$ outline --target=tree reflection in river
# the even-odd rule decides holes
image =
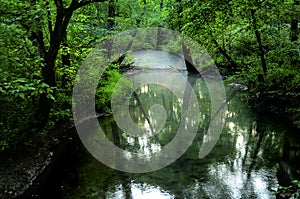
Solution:
[[[198,78],[193,86],[199,101],[200,112],[198,116],[200,120],[198,133],[193,143],[186,153],[175,162],[167,167],[157,171],[144,174],[133,174],[116,171],[106,167],[94,159],[82,148],[78,148],[73,158],[77,159],[76,172],[78,176],[78,183],[75,188],[69,186],[68,177],[64,182],[64,198],[175,198],[271,198],[275,198],[271,191],[278,185],[276,174],[278,167],[279,157],[288,157],[292,156],[287,145],[291,146],[290,134],[284,129],[268,118],[258,117],[242,102],[235,98],[228,102],[228,110],[226,114],[226,122],[219,140],[209,155],[203,159],[198,159],[198,153],[207,128],[207,118],[210,118],[210,100],[206,94],[207,90],[202,80]],[[174,94],[158,85],[145,85],[136,91],[143,106],[147,113],[156,135],[149,137],[134,137],[125,135],[116,125],[111,117],[101,118],[99,121],[108,138],[124,149],[150,155],[160,150],[173,139],[177,131],[182,113],[180,108],[184,100],[176,98]],[[135,98],[131,97],[130,113],[133,120],[142,127],[149,130],[149,125],[141,111]],[[153,117],[150,108],[155,104],[160,104],[165,108],[166,122],[163,127],[157,125],[161,118]],[[288,162],[290,158],[285,158]]]

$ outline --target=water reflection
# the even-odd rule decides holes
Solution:
[[[271,190],[275,188],[278,184],[279,175],[286,175],[286,171],[291,168],[299,168],[299,153],[290,151],[300,144],[300,138],[291,135],[287,128],[283,128],[268,118],[257,116],[242,102],[235,97],[228,102],[225,125],[219,140],[211,152],[203,159],[198,159],[198,154],[203,142],[207,137],[207,131],[210,114],[211,101],[205,83],[199,78],[194,77],[191,81],[199,103],[200,111],[193,117],[187,117],[185,123],[191,125],[195,125],[195,116],[199,120],[198,131],[193,143],[187,151],[174,163],[158,171],[142,174],[123,173],[104,166],[88,154],[83,147],[79,147],[73,154],[76,168],[63,182],[63,198],[116,198],[120,199],[135,198],[141,199],[146,198],[197,198],[201,199],[208,198],[262,198],[275,198]],[[112,117],[101,118],[99,121],[108,138],[116,145],[125,150],[123,156],[128,159],[132,158],[130,152],[134,152],[150,160],[152,154],[159,152],[176,136],[182,117],[181,107],[185,105],[185,97],[179,98],[167,89],[159,85],[149,84],[140,87],[136,91],[138,98],[131,96],[129,106],[130,116],[139,127],[149,132],[153,136],[135,136],[129,135],[118,128]],[[151,70],[151,74],[156,73],[157,78],[168,78],[176,80],[172,71],[157,71]],[[138,81],[149,77],[146,71],[129,77],[133,81]],[[179,87],[175,81],[165,87]],[[77,176],[75,185],[71,186],[73,180],[72,176]],[[166,121],[163,126],[160,125],[162,120]],[[142,110],[139,103],[142,103]]]
[[[140,198],[147,199],[152,199],[156,198],[163,199],[171,199],[175,198],[174,196],[163,190],[159,187],[152,186],[145,183],[141,184],[134,183],[130,183],[129,189],[130,193],[128,196],[133,199],[142,199]],[[113,199],[128,198],[124,192],[122,186],[118,186],[116,190],[118,190],[118,191],[111,193],[107,193],[106,197],[109,198]]]
[[[205,136],[205,129],[207,125],[205,118],[209,118],[209,100],[202,94],[202,108],[199,114],[200,121],[198,133],[194,142],[187,152],[174,163],[165,168],[154,172],[143,174],[133,174],[119,172],[106,167],[93,158],[82,147],[76,150],[76,175],[78,175],[78,184],[70,189],[68,178],[64,183],[64,198],[161,198],[262,198],[275,198],[271,190],[277,186],[278,182],[276,175],[279,159],[284,153],[283,148],[287,131],[271,122],[256,116],[238,100],[234,98],[230,102],[228,108],[225,127],[218,142],[210,154],[204,159],[198,159],[198,152]],[[166,108],[166,123],[159,133],[153,136],[137,137],[128,136],[121,131],[110,117],[100,119],[101,125],[108,137],[117,145],[129,151],[133,151],[149,157],[154,153],[161,150],[175,135],[180,121],[180,108],[181,103],[173,94],[154,85],[150,85],[137,90],[146,110],[150,109],[153,104],[159,102]],[[134,98],[132,98],[130,111],[133,120],[148,129],[146,119],[142,115]],[[205,88],[200,91],[201,82],[196,82],[195,88],[199,93],[206,93]],[[148,113],[151,123],[155,123],[156,118],[151,116],[151,111]],[[153,100],[145,101],[148,97]]]

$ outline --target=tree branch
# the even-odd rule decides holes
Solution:
[[[63,9],[63,4],[62,0],[54,0],[55,4],[57,8],[57,10],[63,10],[64,8]]]
[[[257,20],[255,16],[256,11],[253,8],[251,11],[252,22],[254,31],[258,45],[259,49],[259,55],[261,59],[262,67],[263,71],[263,75],[266,76],[267,74],[267,65],[265,57],[265,54],[262,42],[260,33],[257,26]]]
[[[45,58],[46,48],[45,49],[45,44],[43,39],[43,35],[42,31],[38,31],[36,32],[32,31],[30,26],[25,23],[24,23],[20,20],[19,22],[22,27],[30,34],[29,38],[33,45],[37,47],[39,51],[41,58]]]
[[[215,45],[219,51],[226,59],[234,69],[237,69],[238,67],[237,63],[233,61],[233,60],[227,52],[226,49],[221,47],[219,43],[218,43],[216,39],[212,39],[212,41]]]
[[[84,6],[88,5],[92,3],[100,2],[104,2],[107,0],[88,0],[82,1],[78,3],[77,0],[73,0],[72,3],[75,1],[77,2],[75,8],[74,6],[74,10],[78,9]]]
[[[50,6],[49,2],[46,3],[47,7],[47,16],[48,20],[47,18],[48,22],[48,28],[51,36],[53,33],[52,24],[51,15]]]

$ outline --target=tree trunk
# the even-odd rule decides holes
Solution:
[[[177,9],[176,9],[178,16],[178,18],[180,19],[182,14],[183,10],[182,0],[176,0],[177,5]],[[182,27],[181,20],[180,20],[179,20],[178,25],[178,31],[180,31]]]
[[[44,60],[41,72],[43,82],[53,88],[56,87],[55,70],[55,63],[61,43],[66,36],[66,30],[74,11],[82,7],[95,2],[102,2],[106,0],[98,0],[84,1],[72,0],[68,8],[64,7],[63,1],[59,0],[54,0],[56,8],[56,15],[54,27],[53,29],[52,24],[51,15],[51,11],[49,8],[47,14],[48,26],[50,37],[50,47],[46,50],[44,43],[44,36],[41,30],[36,31],[32,31],[28,25],[22,24],[30,33],[29,39],[33,42],[34,45],[38,47],[41,58]],[[36,116],[37,120],[32,122],[36,128],[38,132],[43,130],[47,124],[50,114],[51,109],[53,104],[53,100],[49,98],[47,91],[43,91],[39,97],[39,101],[36,112]],[[34,7],[35,3],[35,0],[32,0],[31,3]],[[52,95],[56,96],[53,90]],[[68,64],[66,59],[64,62]],[[49,7],[49,4],[45,4]]]
[[[108,11],[107,28],[110,32],[111,31],[114,29],[114,25],[115,25],[114,21],[115,13],[115,0],[109,0],[108,5]],[[112,54],[113,40],[111,39],[107,39],[105,42],[105,46],[107,50],[106,56],[108,57],[106,58],[111,58]]]
[[[36,126],[38,131],[42,131],[47,124],[50,114],[51,109],[53,104],[53,100],[48,97],[46,91],[44,91],[44,92],[40,94],[38,107],[36,115],[36,117],[38,120],[35,126]],[[55,69],[54,71],[55,65],[55,60],[48,60],[49,58],[49,54],[46,54],[45,60],[45,65],[42,70],[42,76],[44,79],[44,83],[48,84],[51,88],[56,86],[55,73]]]
[[[52,33],[50,37],[50,46],[48,50],[45,54],[44,65],[41,71],[43,82],[53,88],[56,87],[56,80],[55,63],[58,53],[61,44],[66,35],[67,26],[70,20],[74,10],[75,9],[70,7],[67,11],[64,9],[61,4],[57,4],[57,14],[54,31]],[[50,114],[53,103],[53,100],[48,97],[46,91],[40,94],[38,108],[36,114],[36,118],[39,118],[35,125],[36,125],[38,131],[42,131],[47,124]],[[53,95],[55,96],[54,90]]]
[[[260,54],[261,61],[263,72],[264,78],[267,74],[267,66],[265,58],[265,54],[262,43],[260,32],[258,30],[256,17],[255,19],[255,10],[251,10],[251,14],[253,25],[254,30],[257,41],[259,48],[259,56]]]
[[[62,67],[70,68],[71,66],[70,58],[70,54],[67,50],[67,52],[63,52],[62,57]],[[62,88],[66,88],[66,86],[68,82],[67,78],[67,74],[64,72],[61,78],[61,80]],[[68,48],[67,38],[67,34],[65,34],[65,36],[62,42],[62,46],[66,48]]]
[[[213,44],[214,42],[219,52],[223,53],[222,54],[230,64],[233,69],[237,69],[238,67],[238,66],[228,54],[226,50],[221,47],[218,42],[214,39],[212,40],[213,42]]]
[[[297,15],[296,11],[293,12],[295,12],[293,18],[292,16],[291,25],[291,42],[297,42],[298,40],[298,36],[299,32],[298,27],[298,22]],[[291,56],[291,64],[294,68],[295,67],[299,65],[299,62],[297,58],[298,57],[298,53],[297,52]],[[300,0],[294,0],[294,5],[292,5],[296,8],[294,10],[296,10],[299,5]]]
[[[109,31],[113,30],[115,24],[114,20],[115,14],[115,0],[109,0],[108,5],[109,3],[108,8],[108,14],[107,27]]]
[[[160,49],[163,42],[163,35],[162,34],[163,32],[160,27],[158,27],[157,38],[157,43],[156,48],[159,49]],[[160,2],[160,13],[162,11],[163,7],[163,0]]]
[[[298,40],[298,24],[297,13],[294,13],[294,15],[291,21],[291,41],[294,42]],[[294,6],[296,9],[298,5],[299,7],[299,3],[300,1],[298,0],[294,0]]]
[[[160,49],[162,44],[163,38],[162,32],[163,33],[160,27],[158,27],[158,28],[157,32],[158,30],[157,35],[157,41],[156,48],[159,49]]]

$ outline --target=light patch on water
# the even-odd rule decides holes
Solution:
[[[234,171],[230,171],[232,170],[228,167],[229,166],[224,164],[220,164],[216,166],[211,166],[209,169],[209,175],[210,173],[212,179],[222,183],[218,183],[220,187],[221,184],[223,188],[219,188],[215,187],[217,185],[215,184],[208,184],[208,187],[206,187],[206,190],[215,190],[214,195],[215,197],[218,189],[220,193],[216,195],[222,195],[222,193],[230,193],[233,199],[234,198],[241,198],[242,194],[243,187],[245,180],[245,175],[242,171],[242,167],[237,167],[235,166],[240,165],[240,161],[236,160],[239,162],[235,162]],[[209,195],[212,193],[206,193]]]
[[[153,153],[155,153],[161,151],[161,146],[159,144],[155,144],[150,142],[148,137],[146,136],[142,136],[144,137],[138,137],[138,142],[140,147],[138,152],[138,156],[145,159],[150,160],[151,157]]]
[[[257,196],[259,196],[260,199],[269,199],[270,197],[268,193],[265,191],[268,190],[268,186],[266,181],[265,181],[261,175],[259,175],[255,174],[254,176],[253,174],[253,178],[254,192],[255,192]]]
[[[160,187],[156,186],[149,185],[145,183],[141,184],[135,183],[131,183],[130,185],[125,188],[122,184],[116,185],[114,189],[114,192],[107,192],[106,197],[106,198],[113,199],[123,199],[128,198],[129,194],[131,199],[174,199],[175,197],[176,196],[172,195],[166,191],[161,189]]]
[[[151,150],[153,153],[157,153],[157,152],[161,151],[161,146],[157,144],[151,144]]]
[[[127,137],[126,138],[127,143],[131,145],[132,146],[134,146],[135,142],[134,138],[129,136]]]
[[[251,131],[252,135],[257,135],[257,129],[256,131],[257,127],[257,123],[255,120],[252,124],[252,133]]]
[[[131,188],[132,198],[135,199],[174,199],[175,197],[176,196],[172,195],[167,192],[163,190],[158,187],[156,187],[146,184],[131,184]]]
[[[130,160],[132,158],[132,154],[128,151],[125,151],[124,149],[123,153],[123,157],[124,157],[128,160]]]
[[[183,98],[178,98],[178,101],[182,107],[183,104]]]
[[[236,154],[234,158],[229,160],[233,164],[223,163],[210,165],[209,170],[209,175],[212,182],[219,182],[217,183],[213,183],[209,182],[204,184],[204,189],[207,195],[213,198],[217,198],[225,193],[231,193],[227,197],[234,198],[241,198],[255,195],[256,198],[265,199],[274,197],[268,188],[269,180],[264,176],[268,176],[265,170],[255,171],[256,170],[249,171],[244,167],[243,162],[243,157],[245,156],[247,144],[247,138],[244,136],[247,135],[247,129],[244,129],[240,126],[232,122],[229,122],[228,125],[232,135],[236,134],[235,146]],[[262,153],[262,151],[259,151],[258,155]],[[253,124],[255,130],[255,124]],[[212,189],[214,191],[212,194]]]
[[[243,157],[245,154],[246,142],[244,136],[241,134],[240,133],[237,137],[236,142],[237,156],[241,157]],[[239,157],[235,157],[237,158]]]
[[[245,153],[246,141],[242,133],[239,133],[236,140],[236,145],[235,147],[237,152],[235,158],[231,160],[233,164],[223,163],[218,164],[214,164],[209,167],[209,177],[211,182],[203,183],[204,189],[207,195],[208,195],[212,198],[217,198],[225,193],[230,193],[230,198],[242,198],[255,195],[255,198],[262,199],[276,198],[270,191],[269,187],[270,181],[276,181],[276,177],[271,177],[275,179],[269,179],[265,176],[272,176],[272,173],[269,173],[263,169],[258,171],[245,169],[241,157],[244,157]],[[212,183],[217,182],[219,183]]]
[[[144,126],[146,130],[147,134],[152,133],[152,131],[149,124],[147,120],[144,121]]]
[[[107,192],[106,194],[106,198],[115,199],[117,199],[124,198],[124,194],[122,189],[122,185],[117,185],[116,187],[115,185],[115,189],[114,192]]]
[[[229,124],[228,125],[230,130],[233,131],[234,131],[235,124],[233,122],[229,122]]]

